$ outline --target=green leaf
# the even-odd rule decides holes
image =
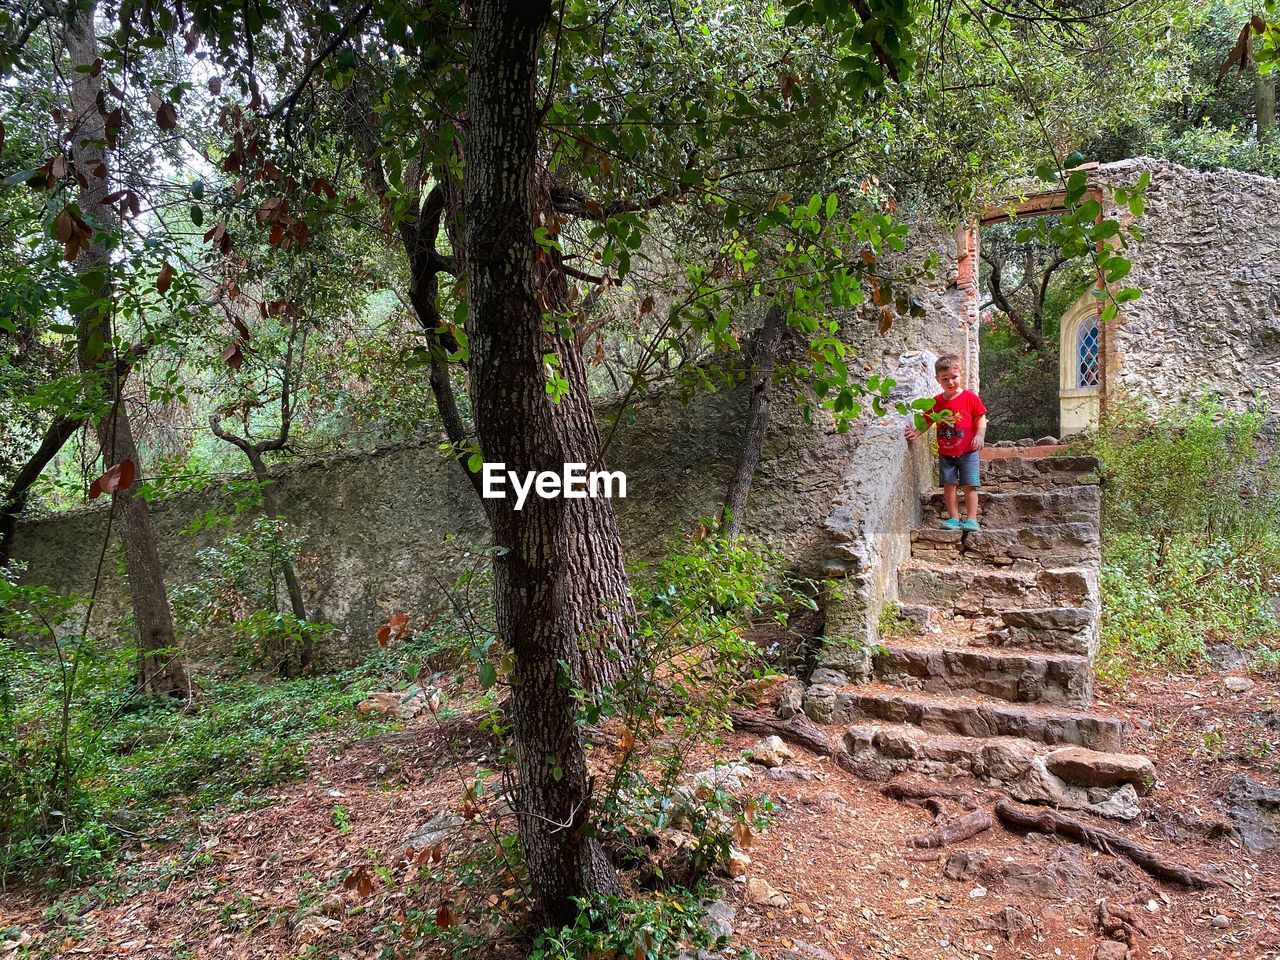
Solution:
[[[473,473],[479,473],[483,467],[484,462],[482,454],[477,452],[470,455],[467,460],[467,468]]]
[[[5,186],[12,186],[25,183],[35,177],[39,171],[32,169],[19,171],[6,177],[0,182]]]
[[[495,665],[490,660],[486,660],[479,663],[478,676],[478,680],[483,689],[488,689],[494,686],[497,681],[497,673]]]
[[[1132,268],[1132,262],[1122,257],[1117,256],[1113,256],[1106,261],[1105,269],[1107,283],[1113,283],[1119,281],[1128,275]]]

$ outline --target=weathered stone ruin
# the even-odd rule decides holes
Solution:
[[[1122,725],[1089,709],[1097,617],[1097,488],[1088,463],[1074,458],[1001,460],[989,465],[983,532],[962,536],[933,531],[932,465],[922,443],[908,449],[899,417],[866,418],[846,435],[780,401],[752,493],[746,532],[800,573],[837,578],[844,598],[826,608],[826,649],[803,706],[814,718],[849,725],[848,749],[894,766],[966,770],[1002,781],[1022,796],[1051,795],[1061,804],[1122,810],[1151,779],[1148,764],[1122,755]],[[1214,391],[1234,408],[1262,405],[1273,418],[1280,404],[1272,393],[1280,367],[1280,261],[1272,218],[1280,203],[1278,182],[1241,173],[1195,173],[1168,163],[1138,160],[1102,166],[1090,174],[1098,184],[1132,184],[1145,169],[1152,175],[1131,277],[1144,294],[1100,330],[1103,364],[1098,403],[1121,390],[1167,404]],[[422,616],[443,603],[445,589],[488,541],[482,513],[471,488],[429,439],[277,469],[277,497],[294,533],[303,538],[301,573],[312,616],[336,625],[324,655],[332,665],[352,662],[374,643],[374,630],[396,610]],[[609,464],[628,473],[630,498],[617,504],[625,543],[632,560],[652,559],[672,536],[717,513],[737,452],[746,397],[742,391],[698,397],[689,402],[655,391],[619,426]],[[931,358],[944,350],[968,358],[971,384],[979,385],[975,225],[919,229],[912,258],[934,249],[941,258],[936,277],[917,292],[926,307],[922,319],[899,318],[885,337],[864,323],[855,342],[866,372],[894,376],[902,398],[932,393]],[[30,579],[85,596],[96,570],[106,511],[90,506],[22,526],[14,548]],[[194,517],[226,504],[206,493],[175,496],[154,509],[171,586],[200,579],[197,553],[228,533],[228,528],[181,534]],[[128,607],[114,563],[98,599],[100,624],[122,623]],[[877,635],[881,612],[893,601],[916,620],[915,637],[886,639]]]
[[[1156,783],[1155,769],[1147,758],[1123,754],[1126,722],[1092,711],[1093,662],[1098,642],[1099,493],[1096,461],[1086,456],[1011,456],[987,461],[987,486],[982,499],[984,530],[967,533],[937,527],[944,514],[939,491],[923,494],[920,525],[912,532],[912,556],[897,567],[901,635],[881,637],[877,647],[829,645],[803,699],[803,709],[815,722],[844,726],[843,746],[854,758],[891,772],[911,770],[944,777],[964,773],[1000,785],[1015,798],[1123,818],[1137,816],[1136,800]],[[841,602],[828,607],[828,631],[840,634]]]

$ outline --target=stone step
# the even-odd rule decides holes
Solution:
[[[991,615],[1005,610],[1035,607],[1065,607],[1086,608],[1094,606],[1097,598],[1096,571],[1087,567],[1029,570],[990,569],[974,565],[933,563],[913,560],[900,566],[898,574],[898,591],[901,601],[908,604],[928,605],[945,611],[974,616]]]
[[[1100,476],[1100,463],[1096,457],[1087,456],[1059,455],[1055,456],[1001,458],[983,461],[981,465],[981,477],[984,487],[1001,488],[1031,487],[1048,488],[1084,484],[1097,484]]]
[[[909,724],[929,732],[979,738],[994,737],[1018,737],[1046,744],[1078,745],[1094,750],[1117,751],[1122,747],[1126,726],[1123,719],[1038,704],[1017,704],[989,697],[945,695],[906,690],[883,684],[872,683],[857,685],[812,684],[806,692],[802,709],[814,722],[843,725],[867,720]]]
[[[973,532],[944,529],[935,526],[923,527],[912,532],[912,556],[917,559],[975,563],[996,566],[1008,566],[1021,562],[1050,566],[1096,565],[1101,557],[1098,528],[1092,523],[1076,522],[1057,524],[1033,524],[1015,529],[989,529]]]
[[[979,520],[985,530],[1020,529],[1030,525],[1050,525],[1082,523],[1098,526],[1100,507],[1100,489],[1095,485],[1076,485],[1044,490],[1005,492],[980,492],[979,497]],[[946,518],[943,491],[936,489],[925,494],[923,498],[924,527]]]
[[[1001,648],[1018,648],[1085,656],[1091,659],[1096,652],[1099,638],[1096,607],[1051,606],[1051,607],[1006,609],[998,612],[999,626],[981,636],[978,642],[984,645]]]
[[[872,673],[877,680],[904,688],[934,693],[954,693],[962,695],[983,695],[1013,702],[1070,705],[1087,705],[1092,693],[1092,676],[1089,659],[1085,656],[1008,648],[998,649],[957,645],[930,638],[904,641],[889,640],[872,656]]]
[[[842,739],[842,747],[860,762],[873,764],[891,774],[915,772],[934,777],[970,776],[1005,789],[1015,798],[1027,802],[1045,802],[1069,809],[1084,809],[1110,816],[1130,817],[1136,814],[1136,797],[1148,793],[1156,781],[1156,769],[1146,757],[1071,746],[1050,746],[1020,737],[971,737],[945,733],[932,733],[915,726],[891,722],[863,721],[849,726]]]

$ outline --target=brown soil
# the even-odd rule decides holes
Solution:
[[[1280,783],[1280,683],[1259,679],[1248,693],[1226,693],[1222,674],[1139,676],[1122,695],[1100,697],[1098,710],[1128,716],[1139,728],[1127,747],[1155,758],[1162,782],[1142,803],[1143,819],[1134,824],[1096,823],[1148,844],[1170,859],[1211,872],[1225,883],[1216,891],[1192,892],[1161,884],[1127,861],[1040,835],[1021,836],[998,827],[923,861],[906,859],[909,840],[933,826],[933,815],[921,806],[886,799],[877,783],[857,779],[828,760],[803,755],[797,764],[815,779],[752,778],[748,790],[768,793],[777,805],[773,825],[751,846],[747,877],[762,878],[788,898],[786,907],[747,904],[746,882],[723,881],[726,899],[738,906],[735,940],[767,957],[813,944],[840,958],[1093,958],[1105,936],[1098,929],[1099,904],[1132,912],[1143,931],[1135,932],[1132,958],[1280,958],[1280,848],[1251,856],[1232,835],[1215,835],[1228,782],[1242,771],[1271,784]],[[406,731],[367,738],[344,750],[317,743],[308,778],[277,788],[263,807],[173,827],[174,841],[140,843],[112,885],[62,894],[54,917],[52,896],[32,887],[0,893],[0,955],[20,939],[32,956],[197,958],[320,956],[346,959],[436,955],[437,941],[412,939],[424,916],[489,942],[479,956],[519,957],[528,913],[513,882],[497,866],[488,817],[501,812],[486,794],[476,804],[481,812],[435,850],[410,860],[394,851],[420,824],[441,812],[464,810],[464,788],[476,768],[491,762],[489,741],[466,718],[442,725],[429,716]],[[757,738],[733,735],[716,753],[731,758]],[[1048,867],[1078,879],[1072,890],[1045,878]]]

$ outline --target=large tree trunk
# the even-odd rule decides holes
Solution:
[[[637,653],[634,634],[635,610],[625,570],[625,559],[615,511],[608,499],[586,498],[566,501],[564,537],[590,574],[569,578],[565,600],[582,652],[582,685],[595,692],[623,679],[634,664]],[[557,373],[570,384],[569,392],[550,408],[571,462],[585,463],[588,470],[604,469],[601,445],[580,339],[556,333],[544,333],[545,352],[553,351],[558,359]],[[545,248],[534,266],[534,280],[540,304],[548,315],[567,316],[573,309],[569,284],[561,267],[559,251]],[[534,208],[550,213],[551,207],[546,177],[535,174]],[[557,331],[573,328],[567,321],[550,325]]]
[[[624,570],[623,552],[614,510],[606,503],[577,499],[566,511],[567,536],[597,558],[591,562],[602,574],[578,579],[570,585],[566,600],[577,619],[578,632],[582,640],[582,683],[586,689],[597,692],[621,679],[635,660],[634,607],[626,577],[606,572]],[[471,435],[456,404],[446,353],[458,347],[442,325],[438,304],[439,274],[446,267],[435,246],[442,222],[454,251],[448,269],[465,277],[468,246],[464,212],[464,193],[446,172],[430,191],[415,219],[401,221],[397,228],[411,269],[409,300],[430,342],[430,382],[444,430],[461,468],[480,496],[480,479],[465,463]],[[560,359],[559,373],[570,383],[571,391],[554,409],[568,443],[591,469],[601,469],[600,443],[579,341],[547,332],[542,353],[553,353]],[[348,128],[361,148],[368,182],[378,196],[385,197],[389,188],[379,160],[377,136],[366,120],[368,109],[357,90],[346,91]],[[570,313],[573,296],[555,250],[547,249],[534,265],[534,283],[541,306],[548,314]],[[550,179],[544,167],[536,167],[533,209],[551,214]],[[464,169],[463,142],[453,146]]]
[[[539,39],[551,13],[548,1],[523,4],[483,0],[475,3],[466,174],[466,279],[469,298],[470,386],[479,442],[486,461],[503,461],[509,470],[561,471],[564,462],[594,462],[594,424],[577,403],[554,405],[545,391],[543,355],[556,347],[545,331],[534,279],[536,251],[533,230],[537,106],[536,87]],[[599,576],[626,585],[624,570],[612,565],[620,553],[578,538],[573,516],[586,504],[609,510],[608,501],[545,499],[534,496],[517,512],[511,499],[484,500],[496,545],[504,551],[494,559],[494,594],[499,632],[513,652],[511,711],[516,745],[518,830],[528,873],[543,911],[551,921],[569,921],[577,911],[571,898],[619,890],[614,870],[591,830],[591,794],[573,687],[581,683],[584,610],[579,609],[583,583]]]
[[[162,567],[152,531],[147,503],[139,496],[141,465],[122,392],[127,371],[116,364],[110,311],[99,304],[77,315],[78,358],[88,392],[101,401],[105,411],[94,424],[102,449],[104,467],[110,468],[128,459],[138,468],[138,480],[113,494],[139,647],[139,690],[145,694],[187,697],[191,692],[177,649],[172,616],[167,598]],[[101,202],[109,191],[104,155],[105,121],[97,106],[102,87],[99,77],[89,68],[98,57],[95,23],[96,4],[88,2],[78,8],[64,35],[71,64],[72,156],[81,181],[79,205],[86,218],[96,220],[93,244],[78,254],[74,267],[81,275],[97,270],[107,277],[110,265],[103,232],[118,229],[111,206]],[[109,302],[111,289],[109,281],[103,285],[101,303]]]
[[[767,313],[752,350],[751,394],[745,428],[737,466],[728,486],[722,516],[722,535],[731,541],[741,534],[751,487],[761,456],[771,414],[772,400],[772,377],[786,328],[786,310],[774,304]]]

